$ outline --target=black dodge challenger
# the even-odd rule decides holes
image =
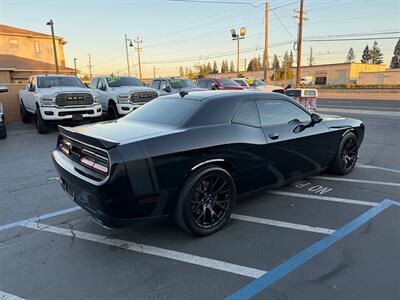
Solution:
[[[220,230],[227,222],[238,197],[263,188],[280,186],[308,175],[329,169],[336,174],[347,174],[354,168],[364,135],[364,124],[359,120],[339,117],[321,116],[311,113],[286,96],[274,93],[238,91],[209,91],[203,92],[183,93],[155,99],[121,119],[71,128],[61,127],[56,150],[52,154],[64,190],[71,195],[74,201],[92,215],[95,220],[108,227],[126,227],[137,221],[155,217],[172,216],[179,226],[191,233],[199,235],[208,235]]]

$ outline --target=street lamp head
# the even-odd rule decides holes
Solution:
[[[54,24],[53,21],[54,20],[51,20],[47,22],[46,25],[50,25],[49,26]]]
[[[130,42],[129,47],[133,47],[133,44],[131,40],[129,40]]]
[[[245,37],[246,32],[246,28],[245,27],[241,27],[240,30],[240,37]]]
[[[236,30],[235,29],[231,29],[230,31],[232,36],[232,38],[236,38],[237,37]]]

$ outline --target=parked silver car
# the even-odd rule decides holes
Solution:
[[[165,78],[157,78],[152,81],[151,86],[152,88],[157,90],[160,96],[179,93],[181,91],[191,92],[196,91],[203,91],[208,89],[200,88],[191,80],[186,78],[181,78],[167,77]]]

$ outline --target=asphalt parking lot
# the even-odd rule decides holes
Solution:
[[[13,296],[28,299],[243,299],[254,297],[256,299],[399,299],[400,253],[400,178],[400,101],[331,99],[319,100],[319,112],[355,117],[363,120],[366,126],[366,134],[356,169],[348,176],[338,177],[326,173],[308,178],[279,189],[267,191],[238,203],[231,221],[225,229],[209,237],[195,238],[182,231],[169,220],[147,224],[139,224],[124,230],[107,230],[94,223],[85,212],[77,208],[61,189],[49,155],[55,145],[56,131],[46,135],[39,135],[31,124],[17,124],[8,126],[8,139],[0,141],[0,299]]]

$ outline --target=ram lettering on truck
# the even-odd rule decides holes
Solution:
[[[100,101],[103,111],[107,115],[109,119],[116,119],[129,113],[135,109],[159,96],[155,89],[146,87],[136,78],[132,77],[114,76],[99,76],[92,79],[90,86],[91,89],[100,95]]]
[[[30,78],[28,83],[24,89],[19,91],[20,107],[21,118],[24,123],[30,123],[33,117],[39,133],[47,133],[51,124],[72,123],[80,123],[84,120],[98,121],[102,115],[102,108],[99,102],[99,95],[88,88],[75,76],[61,75],[35,75]]]

